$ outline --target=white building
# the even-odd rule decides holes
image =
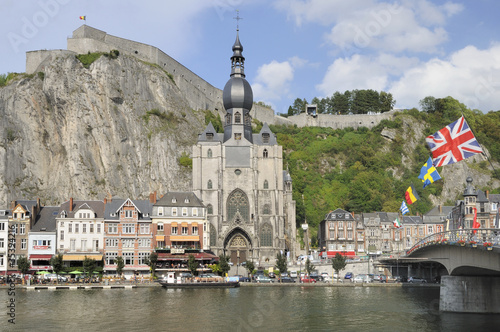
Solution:
[[[7,270],[8,260],[8,228],[9,214],[9,210],[0,210],[0,275],[5,275]]]
[[[72,197],[70,200],[65,202],[61,205],[56,219],[57,225],[57,240],[58,244],[57,253],[62,253],[64,262],[66,266],[82,266],[85,256],[95,260],[102,266],[103,252],[104,230],[104,201],[74,201]]]

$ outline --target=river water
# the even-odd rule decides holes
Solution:
[[[11,298],[15,298],[15,325],[8,323],[8,316],[4,314],[0,326],[0,331],[239,331],[470,331],[496,331],[500,325],[500,315],[459,314],[439,312],[439,288],[416,287],[326,287],[296,286],[292,287],[244,287],[229,289],[181,289],[145,288],[127,289],[31,291],[17,289],[15,296],[9,296],[7,290],[0,290],[0,301],[5,304],[3,311],[8,312],[7,306]]]

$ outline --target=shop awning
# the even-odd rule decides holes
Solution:
[[[82,261],[86,258],[85,257],[92,259],[98,260],[102,260],[103,255],[101,254],[95,254],[79,255],[75,255],[65,254],[67,255],[63,255],[63,261]]]
[[[170,225],[173,227],[177,227],[178,225],[178,223],[176,222],[172,222]]]
[[[48,254],[32,254],[31,256],[30,254],[30,259],[33,260],[50,260],[52,257],[52,255]]]
[[[189,236],[189,235],[184,236],[180,235],[181,236],[177,235],[179,236],[170,236],[170,241],[199,241],[199,236],[197,235],[193,235]]]
[[[191,253],[180,254],[162,253],[158,253],[158,260],[163,261],[178,261],[183,260],[187,261],[189,259],[189,255],[194,255],[195,259],[195,260],[202,261],[218,260],[220,258],[212,254],[204,252],[199,252],[201,253]]]

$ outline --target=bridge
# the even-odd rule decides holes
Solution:
[[[440,310],[456,312],[500,313],[500,229],[479,228],[473,229],[455,230],[432,234],[417,243],[407,251],[406,255],[396,258],[379,260],[384,265],[407,264],[409,273],[411,265],[430,269],[429,277],[435,276],[441,280],[440,297]]]

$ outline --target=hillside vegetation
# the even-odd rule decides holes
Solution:
[[[282,126],[271,126],[284,150],[284,162],[291,174],[293,181],[293,194],[297,204],[297,224],[303,223],[306,218],[311,227],[313,243],[317,228],[326,213],[337,208],[342,208],[355,213],[381,211],[396,212],[399,208],[405,192],[410,184],[414,184],[421,199],[410,206],[411,214],[425,214],[435,205],[436,197],[441,204],[454,205],[456,199],[461,199],[462,190],[443,190],[446,185],[454,182],[465,183],[465,176],[456,177],[456,173],[450,172],[465,163],[473,170],[494,177],[493,170],[486,158],[479,155],[456,164],[437,168],[444,180],[438,181],[423,189],[421,180],[417,178],[423,165],[431,154],[424,139],[459,118],[463,113],[481,145],[488,150],[494,163],[500,162],[500,112],[492,112],[485,114],[479,111],[472,111],[451,97],[436,100],[437,107],[424,112],[413,109],[397,113],[392,120],[384,120],[373,129],[361,128],[357,130],[350,128],[341,130],[313,127],[302,128]],[[490,180],[489,186],[478,186],[476,188],[499,193],[497,181],[495,186]]]

